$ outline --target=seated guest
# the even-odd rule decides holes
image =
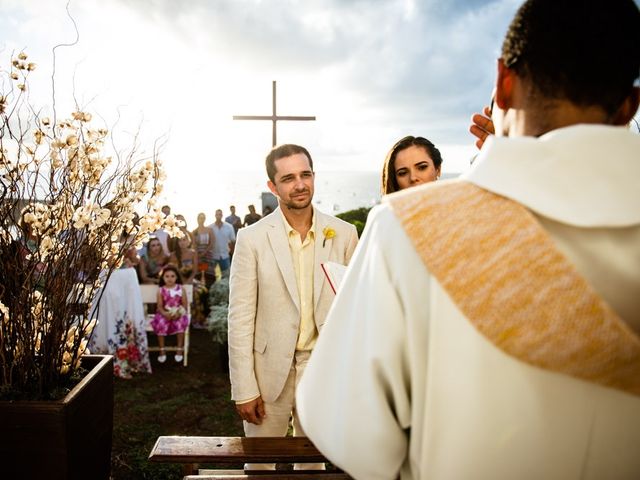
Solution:
[[[169,256],[165,255],[162,245],[158,239],[153,236],[147,243],[146,251],[142,256],[140,260],[139,270],[142,281],[145,284],[157,284],[159,281],[159,275],[161,270],[169,261]]]
[[[121,268],[135,268],[137,269],[140,263],[140,258],[134,245],[126,246],[126,250]]]
[[[140,257],[135,247],[132,243],[131,239],[128,234],[124,231],[120,238],[120,242],[124,251],[124,256],[122,262],[120,266],[121,269],[127,268],[131,268],[135,269],[136,275],[139,283],[142,283],[142,279],[139,271],[140,261]]]
[[[638,109],[640,89],[636,84],[640,67],[640,11],[633,0],[528,0],[520,7],[506,34],[498,63],[493,119],[496,136],[487,140],[471,170],[458,180],[425,185],[388,197],[370,213],[364,235],[346,273],[299,386],[296,404],[304,431],[322,453],[356,479],[640,479],[640,237],[640,136],[625,128]]]
[[[198,255],[196,250],[192,248],[192,238],[190,232],[183,232],[183,237],[178,239],[177,240],[176,246],[170,258],[170,262],[179,269],[184,284],[192,284],[197,273],[198,259]]]
[[[184,349],[184,333],[189,326],[187,293],[183,288],[180,273],[174,265],[168,264],[160,271],[159,288],[157,298],[157,310],[151,323],[153,329],[158,338],[158,344],[161,350],[157,359],[159,363],[164,363],[166,359],[165,346],[165,336],[176,334],[178,351],[173,359],[177,362],[182,362]]]
[[[183,280],[183,284],[193,284],[192,323],[193,328],[206,328],[206,315],[208,312],[208,291],[205,285],[197,277],[199,261],[198,253],[192,246],[192,235],[188,232],[183,232],[184,236],[178,240],[177,246],[171,258],[171,263],[177,266]]]
[[[122,264],[120,268],[132,268],[134,269],[139,283],[143,283],[142,281],[142,277],[140,273],[140,261],[141,259],[137,252],[136,248],[134,246],[130,246],[127,250]]]
[[[384,163],[382,177],[382,194],[384,195],[425,183],[437,180],[441,173],[442,158],[439,151],[432,142],[422,137],[406,136],[397,142],[388,153]]]

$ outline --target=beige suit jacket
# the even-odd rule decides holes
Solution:
[[[232,399],[238,402],[261,395],[266,402],[273,402],[281,393],[291,367],[299,332],[300,316],[299,296],[293,263],[282,213],[278,209],[255,224],[239,230],[230,275],[230,292],[228,326],[230,376],[232,387]],[[316,232],[314,272],[314,319],[319,332],[322,328],[334,296],[320,266],[321,262],[332,261],[346,265],[354,252],[357,242],[357,232],[353,225],[314,209]],[[323,247],[323,231],[327,226],[336,231],[335,237],[327,240]]]

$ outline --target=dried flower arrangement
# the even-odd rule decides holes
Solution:
[[[171,216],[165,217],[156,204],[156,199],[161,192],[164,175],[155,144],[151,154],[143,154],[135,143],[128,150],[105,153],[110,135],[106,128],[93,126],[92,115],[78,107],[68,118],[58,118],[54,107],[49,117],[30,104],[28,78],[37,68],[23,51],[12,58],[9,71],[0,71],[0,398],[48,399],[65,393],[60,391],[77,372],[95,321],[89,318],[91,300],[114,268],[118,267],[131,243],[140,245],[152,232],[160,228],[180,237],[178,222]]]

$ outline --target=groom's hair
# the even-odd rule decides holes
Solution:
[[[519,9],[510,26],[503,43],[501,56],[505,66],[513,70],[520,78],[527,78],[543,99],[566,99],[579,106],[600,106],[613,115],[632,91],[634,82],[638,77],[640,65],[640,12],[633,0],[527,0]]]
[[[307,156],[311,170],[313,171],[313,160],[307,149],[301,146],[293,144],[282,144],[284,145],[277,146],[272,149],[267,156],[265,162],[267,174],[271,182],[275,183],[275,177],[276,171],[275,161],[282,158],[288,157],[295,154],[303,154]]]

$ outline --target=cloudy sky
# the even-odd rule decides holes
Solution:
[[[126,144],[140,126],[143,146],[150,147],[154,138],[164,141],[163,157],[171,180],[191,183],[195,191],[213,183],[216,171],[263,170],[263,159],[271,145],[271,122],[232,121],[232,115],[271,115],[271,80],[278,81],[278,113],[282,115],[316,115],[316,122],[279,122],[278,141],[304,144],[311,150],[318,171],[379,171],[386,152],[395,141],[407,134],[426,136],[443,150],[445,172],[464,171],[474,150],[467,129],[470,115],[487,103],[495,76],[495,62],[505,30],[520,0],[189,0],[70,0],[68,8],[80,34],[76,45],[56,48],[56,101],[58,111],[73,111],[73,100],[111,128],[119,144]],[[26,50],[39,67],[32,76],[31,100],[51,104],[52,47],[76,42],[74,26],[66,11],[67,0],[0,0],[0,58],[5,69],[11,52]]]

